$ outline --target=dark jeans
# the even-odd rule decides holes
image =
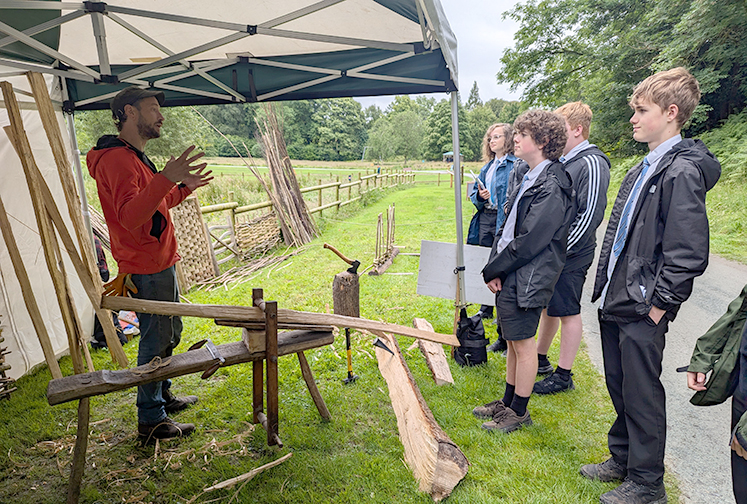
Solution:
[[[147,364],[157,357],[164,359],[171,356],[175,347],[179,344],[181,338],[182,324],[180,317],[137,313],[140,325],[140,338],[137,362],[138,366]],[[140,299],[175,302],[179,301],[178,285],[176,280],[175,267],[173,266],[158,273],[146,275],[132,275],[132,280],[139,291],[133,296]],[[139,423],[149,425],[158,424],[166,418],[164,406],[165,402],[163,397],[170,387],[172,381],[166,380],[138,386],[137,402]]]
[[[747,460],[739,456],[732,449],[731,454],[732,475],[734,496],[737,504],[747,504]],[[739,397],[735,395],[732,402],[732,431],[746,410],[747,412],[747,399]]]
[[[608,434],[608,442],[610,453],[615,461],[627,467],[629,478],[639,484],[659,483],[663,480],[666,431],[665,392],[660,380],[663,353],[668,325],[666,318],[662,318],[657,326],[647,317],[640,321],[628,323],[617,323],[600,320],[600,327],[606,382],[617,416]]]

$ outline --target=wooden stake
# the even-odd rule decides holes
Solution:
[[[54,157],[67,205],[70,218],[74,228],[84,265],[82,269],[76,268],[76,272],[83,283],[93,286],[93,295],[89,295],[104,332],[108,348],[114,361],[124,368],[128,363],[115,329],[111,315],[108,311],[100,309],[97,301],[103,293],[103,288],[93,254],[94,247],[91,242],[81,214],[80,203],[72,176],[72,170],[69,159],[66,154],[63,138],[46,84],[42,73],[28,72],[27,77]],[[55,224],[61,234],[64,225],[60,219]],[[72,260],[72,251],[66,246]],[[50,203],[47,199],[46,206],[50,208]]]
[[[20,284],[24,301],[36,333],[39,340],[48,366],[53,379],[62,378],[62,374],[53,349],[44,321],[33,293],[32,287],[21,255],[16,243],[8,217],[2,200],[0,197],[0,229],[18,280]]]
[[[52,243],[56,238],[48,220],[46,210],[40,192],[35,161],[24,129],[19,107],[11,84],[7,82],[0,82],[0,84],[9,118],[14,140],[14,144],[18,150],[27,180],[46,261],[54,286],[68,339],[74,372],[82,373],[84,369],[78,342],[81,338],[78,334],[81,325],[76,324],[75,316],[71,311],[70,296],[61,273],[55,261],[55,256]]]
[[[81,485],[85,467],[85,458],[88,442],[88,434],[90,414],[90,400],[88,397],[80,399],[78,409],[78,419],[77,432],[72,465],[69,481],[67,500],[67,504],[77,504],[79,501]]]
[[[328,421],[331,420],[331,415],[320,393],[316,384],[310,367],[304,353],[302,351],[297,353],[302,374],[308,389],[320,415],[323,419]]]

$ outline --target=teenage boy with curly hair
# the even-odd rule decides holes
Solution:
[[[515,154],[526,162],[529,168],[518,187],[511,193],[507,205],[509,211],[500,233],[496,237],[488,262],[482,272],[484,280],[492,292],[496,293],[496,307],[503,336],[508,341],[506,387],[503,398],[473,409],[473,413],[479,418],[493,418],[481,426],[488,431],[497,430],[508,433],[532,423],[527,406],[537,372],[537,357],[535,335],[542,310],[547,306],[566,259],[568,229],[575,213],[572,197],[572,183],[563,166],[558,160],[566,143],[567,136],[564,118],[549,111],[533,110],[520,115],[514,123],[514,136]]]

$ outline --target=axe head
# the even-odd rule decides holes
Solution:
[[[351,266],[346,271],[352,274],[357,274],[358,267],[360,266],[360,261],[356,260],[352,261]]]

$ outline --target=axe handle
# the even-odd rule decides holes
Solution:
[[[337,255],[344,261],[348,264],[351,265],[353,264],[353,261],[349,259],[340,252],[333,246],[326,243],[324,243],[323,248],[328,249],[335,253]]]

